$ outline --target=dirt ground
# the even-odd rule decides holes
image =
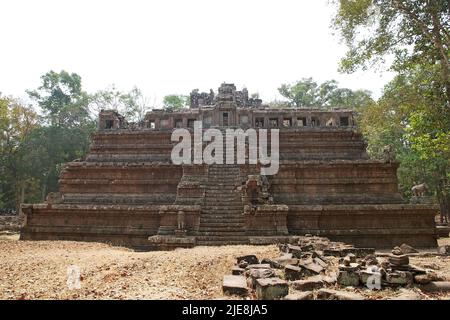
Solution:
[[[196,247],[192,249],[178,249],[174,251],[152,252],[135,252],[126,248],[114,247],[105,244],[62,241],[18,241],[18,235],[0,235],[0,299],[225,299],[221,288],[223,275],[229,274],[237,256],[245,254],[255,254],[261,258],[276,258],[279,253],[277,246],[248,246]],[[433,269],[450,280],[450,257],[411,257],[411,263]],[[72,265],[79,266],[81,273],[81,288],[70,290],[67,285],[67,268]],[[371,299],[380,299],[398,296],[403,291],[385,290],[379,293],[361,289],[359,292]],[[415,289],[416,294],[423,299],[447,298],[442,295],[426,295]],[[450,243],[446,238],[443,242]]]

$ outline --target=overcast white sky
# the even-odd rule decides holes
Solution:
[[[24,89],[34,89],[40,85],[40,76],[50,70],[76,72],[82,77],[84,89],[89,92],[104,88],[113,83],[122,90],[128,90],[136,85],[153,101],[160,101],[165,94],[188,94],[194,87],[207,92],[211,87],[216,91],[221,82],[234,82],[239,88],[246,86],[250,93],[259,92],[264,101],[269,101],[278,98],[277,88],[281,83],[290,82],[311,76],[319,82],[329,79],[336,79],[343,86],[355,89],[370,89],[377,97],[391,75],[368,71],[344,76],[337,72],[338,62],[345,52],[345,48],[329,27],[333,9],[325,0],[90,0],[0,0],[0,37],[2,44],[0,51],[0,93],[25,97]]]

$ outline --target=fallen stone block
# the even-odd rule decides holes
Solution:
[[[389,298],[388,300],[421,300],[421,295],[416,292],[411,290],[401,289],[399,294],[394,297]]]
[[[308,280],[319,280],[323,282],[324,284],[329,285],[334,285],[337,281],[337,277],[334,273],[333,275],[318,275],[308,278]]]
[[[303,245],[299,248],[301,248],[301,251],[305,252],[309,252],[314,250],[314,246],[311,244],[305,244],[307,245]]]
[[[413,277],[412,273],[405,271],[394,271],[396,272],[391,272],[386,274],[386,282],[391,285],[407,285],[412,284],[413,280]]]
[[[405,255],[389,255],[388,258],[388,262],[393,265],[396,266],[408,265],[409,263],[409,257]]]
[[[340,271],[356,272],[357,271],[360,269],[360,264],[356,263],[350,263],[349,265],[341,264],[338,267]]]
[[[283,280],[279,278],[265,278],[263,279],[257,279],[256,284],[256,295],[259,300],[272,300],[281,298],[289,294],[289,289],[287,281]]]
[[[305,254],[302,251],[301,247],[293,245],[288,245],[288,253],[291,253],[294,258],[301,258],[302,254]]]
[[[265,258],[261,260],[261,264],[269,264],[271,268],[279,269],[283,269],[284,267],[284,266],[276,261]]]
[[[314,297],[312,292],[305,291],[307,292],[299,292],[291,293],[284,297],[283,300],[313,300]]]
[[[273,260],[277,263],[284,267],[285,266],[288,264],[295,265],[297,265],[299,260],[297,258],[293,258],[292,255],[293,254],[286,254],[282,256],[275,259]]]
[[[435,281],[428,283],[429,284],[419,286],[419,287],[422,291],[429,292],[450,292],[450,281]]]
[[[397,246],[392,249],[394,250],[391,250],[391,253],[394,255],[398,256],[403,254],[401,248]]]
[[[317,274],[321,273],[324,269],[322,266],[314,262],[307,262],[301,261],[297,264],[303,269],[304,269],[304,274],[308,276],[316,275]]]
[[[427,284],[431,282],[436,280],[435,277],[432,276],[431,273],[429,273],[427,274],[415,275],[414,278],[414,282],[418,284]]]
[[[382,276],[381,272],[373,270],[367,269],[369,270],[362,270],[359,272],[360,280],[361,284],[368,288],[372,290],[380,290],[382,289],[381,285],[382,281]]]
[[[379,262],[376,256],[372,254],[368,255],[364,258],[364,262],[365,261],[367,266],[378,265],[379,265]]]
[[[393,271],[407,271],[412,273],[415,275],[421,274],[425,274],[427,273],[425,269],[410,264],[408,265],[402,265],[398,266],[392,265],[390,266]]]
[[[310,291],[322,288],[324,286],[324,282],[320,279],[308,279],[304,280],[298,280],[294,281],[291,283],[292,287],[296,290],[303,291]]]
[[[448,226],[436,226],[436,230],[439,237],[441,238],[445,238],[449,237],[450,227]]]
[[[418,253],[419,251],[415,249],[415,248],[404,243],[399,247],[403,255],[404,254]]]
[[[317,298],[323,300],[364,300],[364,296],[361,295],[357,293],[351,292],[346,292],[328,289],[320,289],[317,294]]]
[[[225,275],[223,279],[223,283],[222,288],[224,294],[231,295],[235,295],[244,296],[248,294],[248,291],[246,279],[244,276],[232,275]]]
[[[341,257],[341,253],[342,249],[341,249],[327,248],[329,249],[324,249],[323,252],[324,256],[330,256],[337,257]]]
[[[349,253],[349,255],[348,253],[344,259],[346,259],[351,263],[356,263],[356,255],[352,253]]]
[[[437,249],[438,253],[444,255],[450,255],[450,245],[442,245],[444,246],[439,246]]]
[[[338,284],[342,285],[343,286],[348,286],[357,287],[360,283],[360,276],[358,272],[348,271],[340,271],[338,275],[337,280]]]
[[[266,278],[270,278],[275,276],[275,272],[271,269],[250,269],[245,273],[248,275],[249,279],[249,283],[252,288],[255,288],[256,286],[256,281],[257,279]]]
[[[318,264],[319,265],[323,268],[324,268],[324,269],[328,267],[327,261],[326,263],[323,259],[322,259],[318,257],[314,257],[316,258],[313,258],[314,263]]]
[[[297,280],[303,277],[303,275],[302,268],[297,266],[291,265],[286,265],[285,268],[285,279],[288,280],[292,281]]]
[[[270,264],[249,264],[246,268],[246,270],[253,269],[270,269]]]
[[[341,257],[344,257],[349,254],[353,254],[358,258],[363,258],[368,255],[371,254],[375,254],[375,249],[373,248],[343,248],[340,253],[341,253]]]
[[[234,266],[232,269],[232,275],[243,275],[245,271],[245,269],[243,268],[237,267],[239,266]]]
[[[240,262],[243,261],[247,262],[248,266],[249,265],[259,264],[259,262],[258,258],[254,255],[244,255],[246,256],[241,256],[237,258],[237,264],[239,265]]]

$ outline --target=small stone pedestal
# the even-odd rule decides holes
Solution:
[[[284,236],[288,235],[287,222],[288,206],[284,205],[267,205],[258,205],[254,207],[248,205],[244,206],[244,211],[246,232],[248,235],[269,236]]]

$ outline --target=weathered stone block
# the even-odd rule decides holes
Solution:
[[[409,263],[409,257],[405,255],[390,255],[388,258],[389,263],[395,266],[399,266],[408,265]]]
[[[285,268],[285,279],[288,280],[292,281],[300,279],[303,275],[302,268],[297,266],[291,265],[286,265]]]
[[[235,295],[244,296],[248,294],[248,291],[246,279],[244,276],[230,275],[225,275],[223,279],[223,283],[222,288],[224,294],[231,295]]]
[[[320,289],[318,292],[317,297],[318,299],[327,300],[364,300],[364,296],[361,295],[357,293],[340,291],[328,289]]]
[[[373,290],[375,289],[380,290],[381,288],[382,280],[382,276],[381,272],[377,271],[367,270],[360,270],[359,273],[360,279],[360,283],[364,286]]]
[[[357,287],[360,283],[360,276],[358,272],[348,271],[340,271],[337,280],[338,284],[342,285],[343,286],[348,286]]]
[[[300,261],[298,265],[304,270],[305,275],[309,275],[312,276],[321,273],[324,269],[322,266],[314,262],[306,262]]]
[[[450,245],[442,245],[444,246],[439,246],[437,250],[439,254],[446,255],[450,255]]]
[[[250,280],[250,284],[252,288],[255,288],[256,286],[256,280],[259,279],[264,278],[268,278],[275,277],[275,273],[274,270],[270,269],[249,269],[246,273],[248,276]]]
[[[247,270],[252,269],[270,269],[270,264],[249,264],[246,268]]]
[[[399,247],[403,255],[404,254],[418,253],[419,251],[415,249],[415,248],[404,243]]]
[[[284,255],[275,259],[274,260],[274,261],[282,266],[285,266],[289,264],[293,265],[297,265],[299,260],[297,258],[293,258],[292,255],[293,254],[284,254]]]
[[[238,265],[241,261],[244,261],[248,263],[248,265],[260,264],[258,258],[254,255],[246,255],[244,256],[237,257],[237,261]]]
[[[288,295],[289,291],[288,283],[280,278],[267,278],[263,279],[258,279],[256,282],[256,295],[258,299],[263,300],[272,300],[281,298]]]
[[[391,285],[407,285],[412,284],[413,280],[413,277],[412,273],[405,271],[394,271],[396,272],[391,272],[386,274],[386,282]]]
[[[237,266],[234,266],[232,269],[232,275],[243,275],[245,271],[246,270]]]
[[[310,291],[318,289],[323,287],[324,286],[324,282],[320,279],[307,279],[305,280],[298,280],[294,281],[291,283],[292,287],[296,290],[303,291]]]
[[[272,267],[271,268],[279,269],[283,269],[284,267],[284,266],[276,261],[269,259],[265,258],[261,260],[261,263],[264,264],[268,264]]]
[[[420,288],[422,291],[429,292],[450,292],[450,281],[433,281],[428,284],[424,285],[421,285]]]
[[[314,297],[313,292],[305,291],[307,292],[299,292],[291,293],[284,297],[284,300],[313,300]]]

